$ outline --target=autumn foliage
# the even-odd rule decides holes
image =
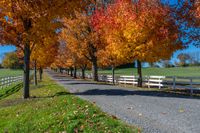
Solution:
[[[22,50],[24,55],[24,98],[29,98],[29,82],[30,58],[31,52],[36,46],[39,47],[43,45],[40,43],[44,36],[48,34],[48,36],[54,36],[57,29],[61,28],[62,25],[59,20],[61,18],[64,16],[69,16],[74,14],[74,10],[80,10],[85,8],[85,1],[73,0],[74,1],[68,0],[55,0],[51,1],[47,0],[1,0],[0,3],[0,43],[3,45],[11,44],[14,45]]]
[[[62,32],[60,34],[60,40],[62,40],[66,45],[66,50],[67,48],[70,52],[72,56],[71,60],[72,59],[74,63],[74,67],[78,67],[83,69],[83,68],[87,66],[87,64],[90,66],[92,66],[93,72],[93,77],[96,82],[98,79],[97,71],[98,67],[98,52],[102,49],[104,48],[104,44],[100,35],[96,32],[94,30],[91,24],[90,20],[90,16],[89,16],[86,14],[76,12],[75,16],[72,18],[65,18],[62,20],[64,27],[62,30]]]
[[[200,4],[199,0],[179,0],[176,5],[172,6],[159,0],[108,0],[105,2],[89,0],[88,1],[82,0],[55,0],[51,1],[47,0],[0,0],[0,44],[5,45],[12,44],[18,48],[18,55],[24,58],[24,98],[29,98],[29,79],[30,61],[34,68],[44,68],[48,67],[74,70],[74,77],[76,77],[76,70],[81,68],[83,75],[83,79],[86,68],[93,70],[93,80],[98,81],[98,67],[112,67],[114,76],[114,69],[121,64],[131,63],[137,59],[139,80],[139,87],[142,83],[141,62],[148,62],[152,63],[162,60],[168,60],[175,51],[184,48],[190,44],[198,45],[200,41],[199,31],[200,21]]]
[[[161,4],[159,1],[155,0],[151,1],[147,0],[141,0],[137,2],[133,3],[130,1],[118,0],[115,4],[109,5],[106,9],[104,8],[96,11],[92,19],[93,25],[96,31],[100,33],[104,37],[107,42],[106,50],[109,52],[104,51],[101,53],[105,53],[104,59],[105,57],[104,61],[110,65],[116,66],[124,62],[131,62],[134,60],[138,60],[141,62],[154,62],[158,61],[162,59],[169,59],[173,53],[175,51],[181,48],[181,42],[177,41],[178,37],[179,31],[176,26],[175,21],[170,15],[170,8]],[[111,64],[108,63],[109,61]]]

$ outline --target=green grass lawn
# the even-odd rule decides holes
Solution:
[[[131,133],[138,132],[138,128],[126,125],[115,117],[114,116],[110,116],[105,113],[101,112],[99,108],[94,103],[92,104],[77,97],[68,93],[64,88],[58,85],[53,81],[48,78],[45,78],[44,81],[39,84],[38,87],[31,86],[31,98],[27,100],[22,100],[22,91],[20,90],[13,94],[8,96],[0,101],[0,132],[9,132],[27,133],[31,132],[35,133],[54,132],[58,132],[77,133],[79,132],[92,133],[98,132],[103,133],[111,133],[111,132],[115,133],[119,132],[124,133]]]
[[[156,75],[160,76],[158,75],[167,76],[200,76],[200,67],[179,67],[175,68],[142,68],[142,71],[143,75]],[[137,75],[137,69],[135,68],[128,68],[124,69],[116,69],[116,75]],[[99,73],[102,74],[111,74],[111,70],[100,70]],[[90,72],[92,71],[88,71],[86,72]]]
[[[22,87],[22,83],[18,82],[19,83],[15,83],[8,87],[2,88],[0,90],[0,100],[9,96],[19,91]]]
[[[0,69],[0,77],[14,76],[21,75],[23,74],[23,71],[22,70],[18,70],[6,69]]]

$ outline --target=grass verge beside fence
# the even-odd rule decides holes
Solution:
[[[161,76],[178,76],[193,77],[195,76],[200,77],[200,67],[176,67],[172,68],[142,68],[142,72],[143,76],[151,76],[149,75],[154,76],[152,75]],[[119,76],[120,75],[137,75],[137,68],[120,68],[115,70],[115,74]],[[99,74],[111,75],[112,74],[112,70],[99,70]],[[87,71],[87,73],[91,73],[91,71]]]
[[[22,75],[23,74],[23,70],[17,69],[0,69],[0,77],[4,77],[15,76]]]
[[[138,132],[138,128],[127,125],[122,122],[115,117],[114,116],[110,116],[105,113],[101,112],[99,108],[92,104],[77,97],[69,93],[62,87],[58,85],[53,81],[46,77],[43,82],[42,81],[38,87],[31,87],[31,96],[32,98],[25,100],[22,99],[22,91],[18,91],[18,92],[5,98],[0,101],[0,132],[21,132],[19,133],[28,132],[62,132],[66,131],[67,133],[82,132],[90,133],[91,132],[112,132],[114,133],[119,132],[126,133],[130,132],[131,133]]]

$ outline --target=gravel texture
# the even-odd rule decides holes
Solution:
[[[137,126],[142,128],[142,132],[147,133],[200,133],[200,99],[185,96],[181,96],[159,92],[154,91],[138,90],[131,89],[129,88],[110,85],[98,84],[90,81],[78,80],[73,79],[64,75],[59,74],[54,72],[48,72],[51,77],[66,88],[72,93],[99,106],[103,111],[115,116],[126,122]]]

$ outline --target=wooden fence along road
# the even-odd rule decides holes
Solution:
[[[183,89],[190,90],[191,94],[192,94],[194,90],[199,90],[200,92],[200,77],[189,77],[171,76],[144,76],[143,79],[143,83],[150,88],[150,86],[159,87],[157,88],[161,89],[161,87],[167,87],[173,89],[173,90],[178,89]],[[137,76],[131,76],[123,75],[121,76],[116,76],[114,81],[116,82],[114,83],[125,84],[129,84],[136,85],[137,80]],[[99,80],[105,82],[112,82],[112,75],[99,75]],[[91,79],[92,79],[92,74],[88,74],[87,72],[86,77],[86,78]],[[81,73],[76,74],[81,77]]]
[[[188,77],[172,76],[166,76],[164,84],[165,83],[167,85],[168,85],[172,86],[172,89],[187,89],[191,91],[192,94],[193,92],[193,90],[200,90],[200,77]]]
[[[11,76],[7,77],[0,77],[0,87],[1,89],[4,88],[8,87],[14,83],[18,82],[23,80],[23,76]]]

